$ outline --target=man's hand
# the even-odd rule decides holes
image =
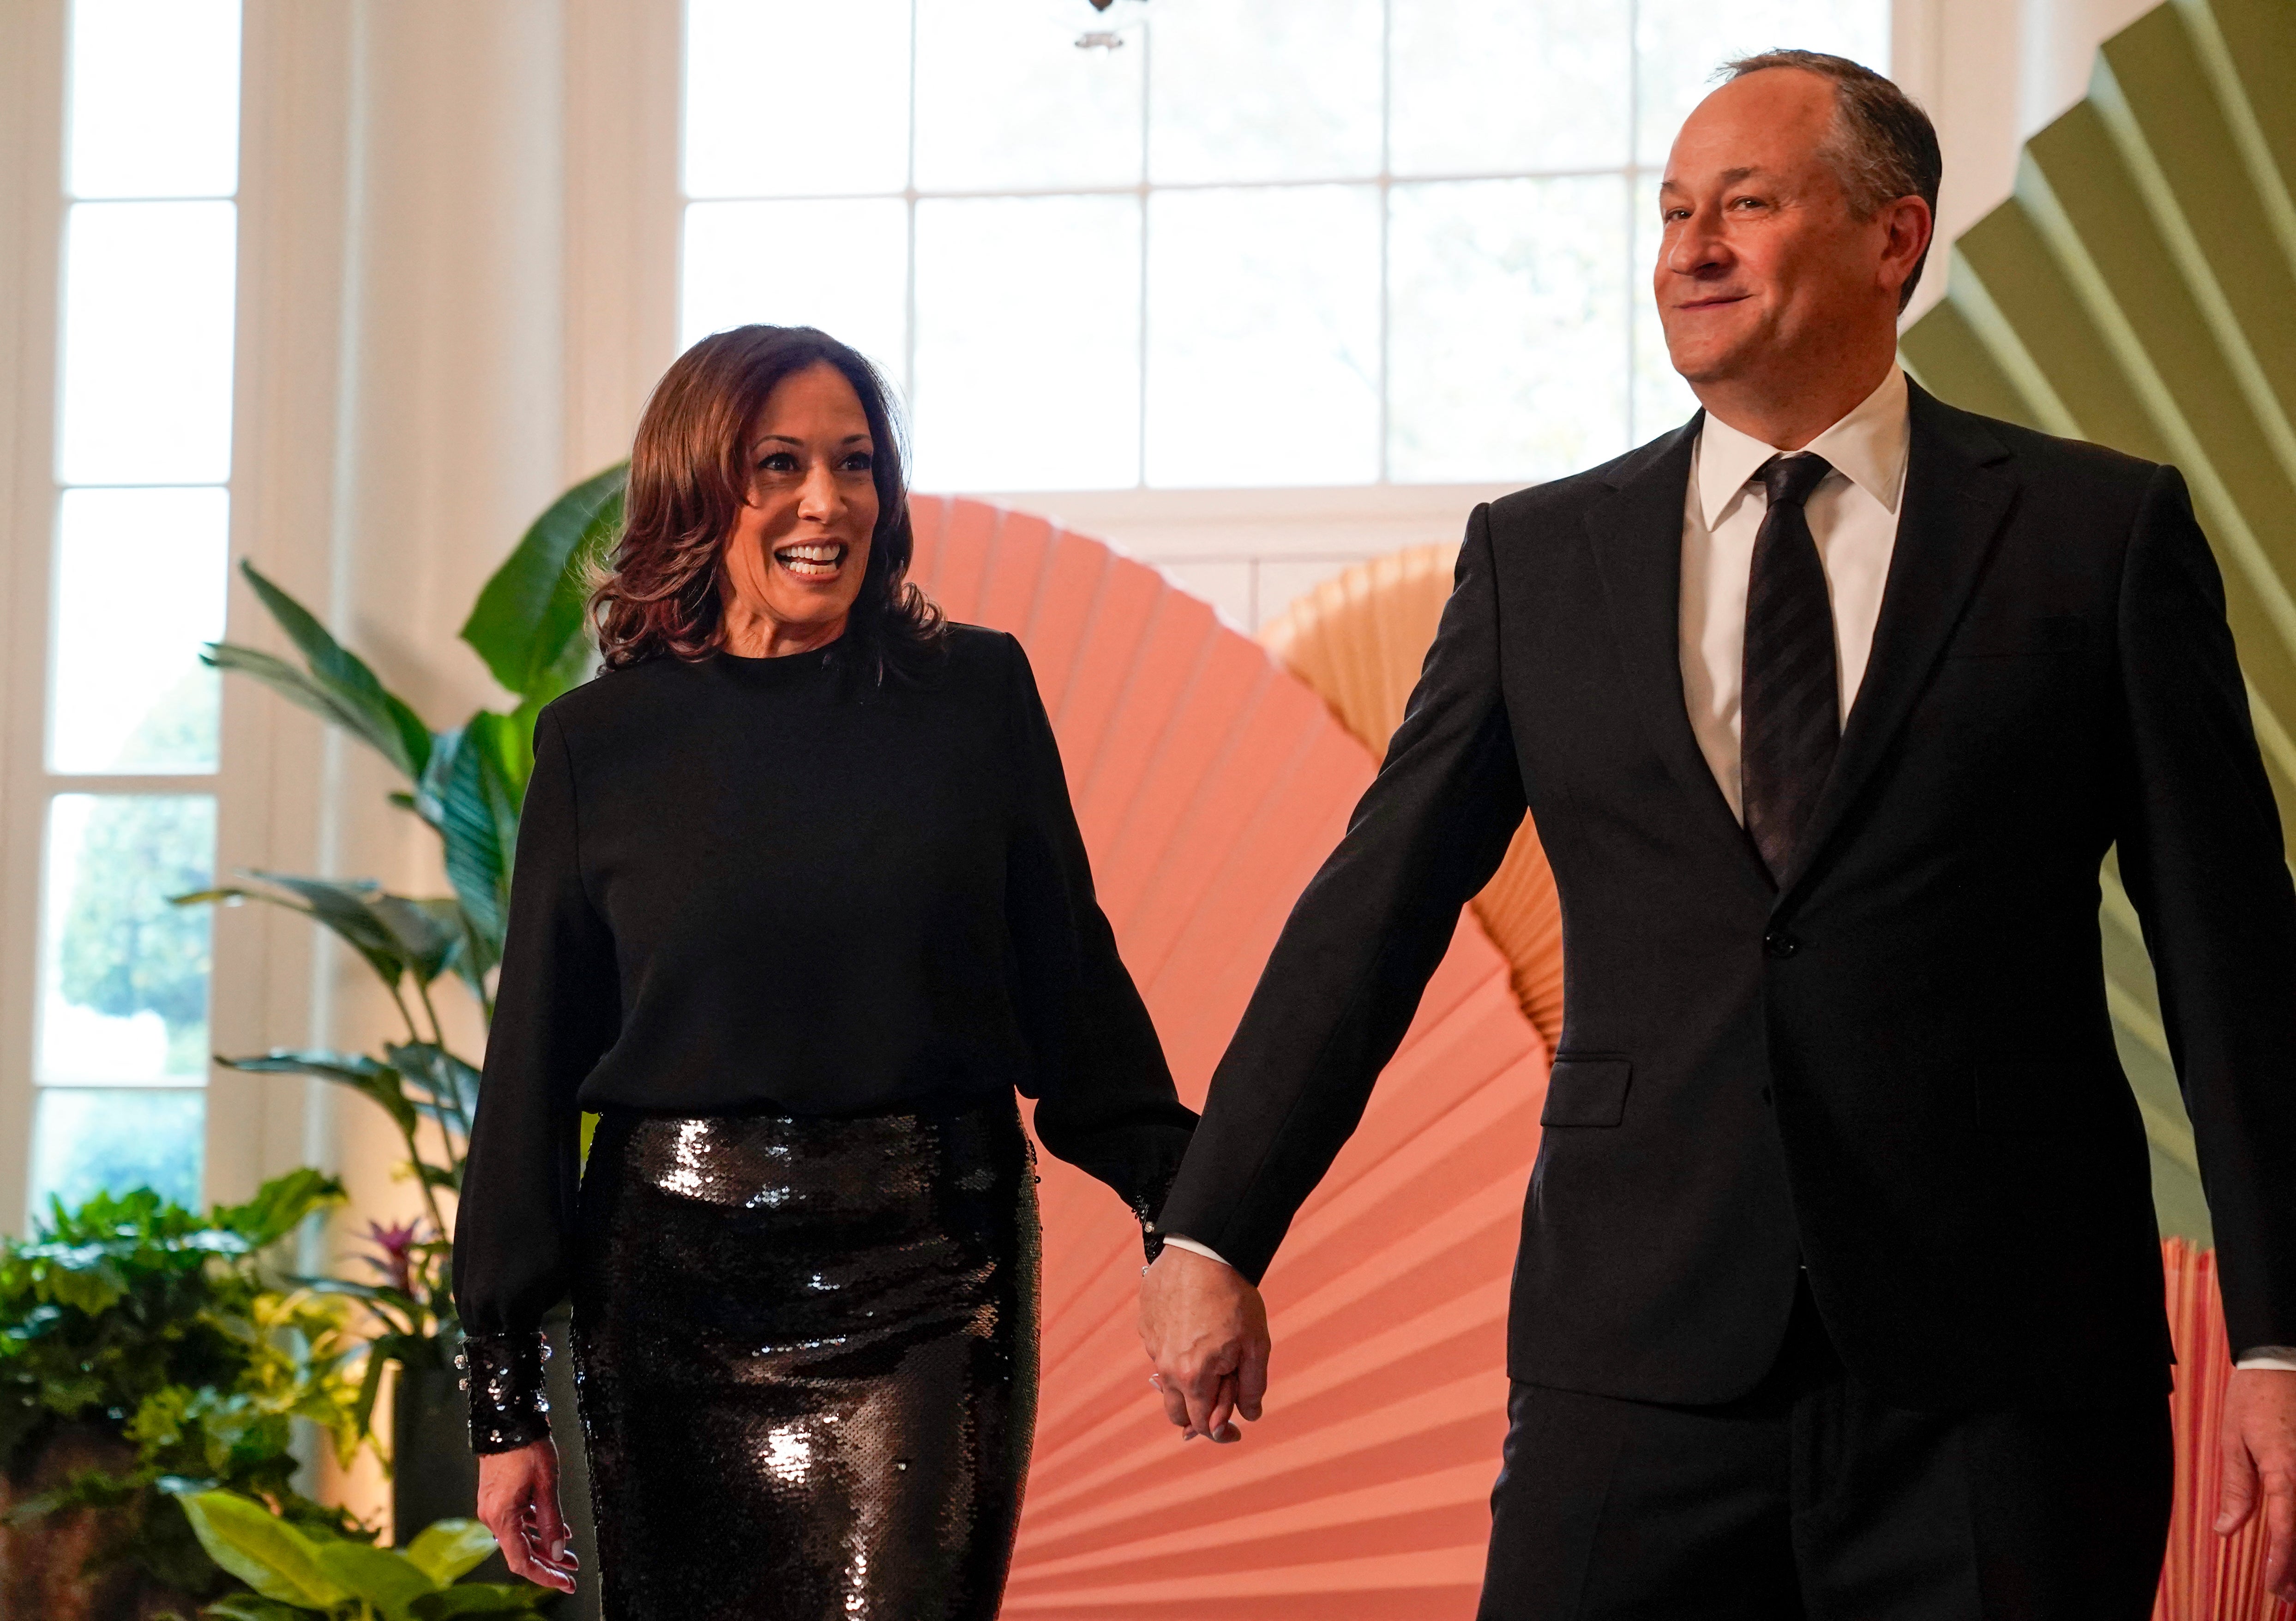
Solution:
[[[480,1454],[477,1510],[479,1518],[495,1535],[512,1572],[531,1582],[566,1593],[574,1592],[578,1561],[568,1546],[570,1535],[560,1508],[558,1458],[554,1443],[546,1437],[510,1452]]]
[[[2282,1601],[2296,1601],[2296,1371],[2266,1369],[2234,1370],[2226,1396],[2221,1437],[2222,1464],[2221,1508],[2213,1528],[2223,1536],[2235,1534],[2257,1514],[2262,1514],[2267,1553],[2266,1586]]]
[[[1143,1278],[1140,1293],[1140,1331],[1168,1419],[1184,1430],[1183,1440],[1203,1435],[1220,1444],[1242,1438],[1233,1416],[1256,1421],[1261,1415],[1270,1346],[1264,1306],[1258,1290],[1231,1266],[1185,1249],[1167,1246]]]

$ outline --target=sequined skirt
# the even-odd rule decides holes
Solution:
[[[573,1329],[581,1415],[588,1445],[605,1616],[611,1621],[985,1621],[997,1614],[1021,1505],[1037,1403],[1039,1243],[1031,1154],[1010,1101],[952,1116],[906,1114],[836,1119],[608,1116],[595,1136],[582,1187]]]

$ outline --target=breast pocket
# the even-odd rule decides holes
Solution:
[[[1628,1058],[1611,1055],[1559,1055],[1552,1068],[1541,1122],[1543,1127],[1615,1127],[1621,1125],[1631,1080],[1632,1065]]]

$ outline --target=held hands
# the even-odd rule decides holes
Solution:
[[[574,1592],[578,1561],[569,1547],[570,1535],[560,1507],[558,1456],[554,1443],[546,1437],[512,1451],[480,1454],[477,1510],[479,1518],[495,1535],[512,1572],[528,1581],[567,1593]]]
[[[1202,1436],[1223,1445],[1242,1439],[1234,1416],[1254,1421],[1260,1418],[1270,1347],[1265,1309],[1259,1291],[1232,1267],[1187,1250],[1168,1247],[1146,1271],[1140,1288],[1140,1333],[1168,1420],[1184,1431],[1183,1440]]]
[[[2296,1371],[2266,1369],[2234,1370],[2226,1390],[2221,1433],[2221,1507],[2213,1528],[2221,1535],[2234,1535],[2255,1516],[2262,1516],[2267,1552],[2265,1584],[2279,1599],[2296,1601]]]

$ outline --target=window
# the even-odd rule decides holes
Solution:
[[[1457,482],[1547,478],[1601,461],[1683,419],[1690,397],[1667,364],[1648,298],[1657,175],[1674,130],[1722,60],[1784,43],[1838,52],[1887,70],[1889,0],[1119,0],[1103,14],[1075,0],[688,0],[682,329],[686,341],[742,321],[816,323],[869,353],[912,399],[920,485],[942,489],[1070,489]]]
[[[141,1183],[187,1202],[200,1197],[207,1065],[209,920],[205,907],[175,908],[168,898],[212,881],[220,692],[198,651],[223,634],[226,584],[235,273],[240,18],[238,0],[72,0],[66,105],[62,330],[45,755],[45,815],[33,1075],[37,1093],[29,1183],[32,1207]]]

